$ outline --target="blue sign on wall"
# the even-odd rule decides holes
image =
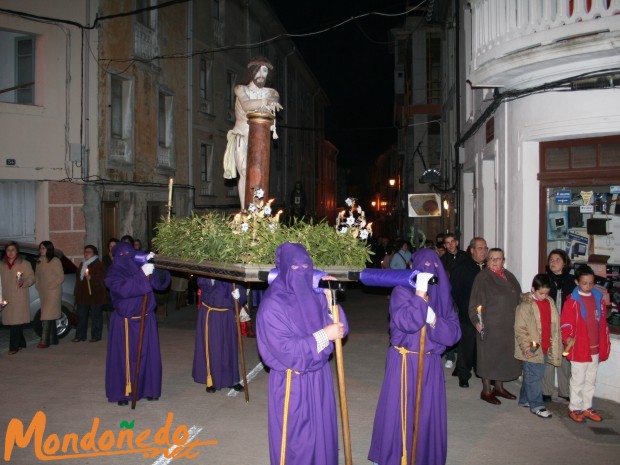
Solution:
[[[557,191],[555,194],[555,203],[558,204],[569,204],[571,200],[571,191],[565,190],[563,191]]]

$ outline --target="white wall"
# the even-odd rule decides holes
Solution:
[[[514,273],[524,290],[529,289],[532,278],[538,272],[539,204],[539,184],[537,177],[539,170],[539,143],[544,141],[605,136],[620,133],[620,89],[571,92],[551,92],[534,95],[503,104],[495,114],[495,132],[496,140],[487,145],[484,140],[484,127],[465,144],[464,166],[474,166],[481,160],[477,153],[496,153],[498,202],[496,210],[498,233],[498,245],[507,251],[507,268]],[[612,334],[612,351],[609,361],[600,365],[595,396],[620,402],[620,337]],[[476,234],[491,238],[493,228],[485,221],[476,223]],[[478,211],[485,207],[484,216],[489,217],[481,195],[474,199]]]
[[[73,167],[69,161],[69,143],[80,143],[81,93],[81,32],[79,28],[66,25],[54,25],[0,13],[0,29],[20,31],[36,35],[35,56],[35,105],[23,105],[0,102],[0,158],[2,171],[0,178],[13,180],[62,179],[72,175]],[[3,1],[4,8],[67,19],[85,24],[85,1],[69,0],[53,2],[20,1]],[[4,167],[6,157],[16,159],[16,167]],[[78,167],[75,176],[81,175]],[[90,118],[96,123],[96,118]]]
[[[520,281],[524,289],[528,289],[532,278],[538,271],[538,237],[539,233],[538,216],[539,212],[538,203],[539,184],[537,177],[539,170],[539,142],[566,139],[604,136],[620,133],[620,89],[608,89],[573,92],[550,92],[533,95],[503,104],[494,115],[496,140],[486,145],[484,139],[484,125],[465,145],[464,167],[477,166],[481,160],[474,155],[480,153],[487,154],[486,159],[495,152],[497,180],[497,203],[495,214],[497,218],[497,243],[493,245],[494,230],[486,219],[476,224],[476,234],[487,238],[490,247],[496,245],[505,249],[508,257],[507,266]],[[475,200],[479,215],[487,218],[494,213],[486,211],[485,198],[480,191]],[[491,186],[483,186],[486,190]]]

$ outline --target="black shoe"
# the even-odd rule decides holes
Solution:
[[[563,399],[568,402],[570,402],[570,398],[567,396],[557,396],[562,399]]]
[[[208,386],[210,387],[206,387],[206,392],[209,393],[215,393],[216,391],[215,387],[213,386]]]
[[[97,342],[101,340],[100,338],[93,338],[88,342]]]
[[[236,384],[232,386],[229,386],[229,388],[230,388],[237,392],[244,392],[244,386],[239,383]]]
[[[85,340],[75,337],[77,338],[72,339],[71,343],[72,342],[81,342]]]
[[[543,402],[551,402],[552,398],[552,396],[548,395],[543,395],[542,398]]]
[[[459,386],[462,388],[469,388],[469,384],[467,380],[459,380]]]
[[[116,403],[120,406],[124,406],[128,405],[128,401],[126,400],[121,400],[123,401],[119,401]]]
[[[147,401],[158,401],[159,399],[160,398],[154,397],[146,397]]]

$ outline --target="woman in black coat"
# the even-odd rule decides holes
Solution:
[[[555,301],[557,309],[561,316],[562,308],[567,296],[571,294],[576,285],[574,275],[570,273],[570,260],[566,252],[560,249],[554,249],[548,254],[546,270],[551,282],[551,288],[549,297]],[[557,367],[558,391],[558,396],[568,401],[569,397],[570,363],[564,356],[560,367]],[[543,401],[551,401],[554,390],[555,384],[556,367],[547,363],[543,380]]]

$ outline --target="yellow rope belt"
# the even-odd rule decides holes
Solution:
[[[129,335],[129,331],[128,326],[129,319],[136,320],[141,319],[141,316],[134,316],[130,318],[124,318],[125,340],[125,352],[126,374],[126,380],[125,395],[128,396],[132,393],[131,372],[130,365]]]
[[[408,386],[407,365],[406,358],[407,354],[419,354],[419,352],[411,351],[403,347],[393,346],[401,355],[401,368],[400,391],[401,428],[402,441],[403,449],[401,457],[401,465],[408,465],[407,454],[406,434],[407,418],[407,400]],[[427,356],[430,352],[426,352]]]
[[[282,433],[281,448],[280,465],[285,465],[286,442],[287,432],[288,414],[290,399],[290,395],[292,376],[293,372],[299,376],[300,372],[290,369],[286,369],[286,387],[284,408],[283,419],[283,426]]]
[[[207,387],[212,387],[213,385],[212,377],[210,369],[209,348],[209,336],[208,327],[209,315],[210,311],[225,312],[230,310],[226,308],[219,308],[211,307],[207,305],[203,302],[200,303],[207,308],[207,313],[205,319],[205,349],[206,367],[206,371],[207,375],[206,382]]]

